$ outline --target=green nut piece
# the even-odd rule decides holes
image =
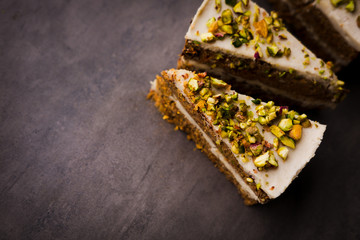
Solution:
[[[279,139],[278,138],[274,138],[273,143],[274,149],[277,150],[278,150],[279,146]]]
[[[264,167],[269,160],[270,156],[270,154],[268,150],[267,152],[261,155],[254,160],[254,165],[257,167]]]
[[[229,85],[225,82],[219,79],[211,77],[211,82],[212,86],[213,86],[217,88],[223,88],[228,86]]]
[[[221,0],[215,0],[215,8],[218,13],[221,11]]]
[[[237,13],[242,13],[243,11],[242,6],[242,2],[241,1],[237,3],[233,8],[234,12]]]
[[[312,126],[311,122],[307,119],[305,119],[301,124],[303,128],[310,128]]]
[[[231,6],[234,7],[237,1],[238,0],[225,0],[225,2],[226,4]]]
[[[227,9],[223,11],[221,15],[222,22],[225,24],[231,24],[233,20],[233,18],[232,11],[229,9]]]
[[[353,0],[350,0],[350,1],[345,8],[350,12],[354,12],[355,10],[355,4]]]
[[[273,126],[270,126],[270,130],[272,134],[273,133],[277,138],[280,138],[286,134],[280,129],[280,128],[275,125],[271,125]]]
[[[268,56],[275,57],[278,55],[278,54],[280,50],[276,45],[272,45],[271,47],[267,47],[267,53],[270,55]]]
[[[198,81],[196,79],[192,78],[191,78],[188,83],[188,86],[191,91],[197,91],[199,88]]]
[[[289,147],[293,149],[295,149],[295,144],[294,140],[284,135],[285,136],[283,136],[279,138],[282,144],[284,144],[284,145]]]
[[[215,40],[215,36],[211,33],[210,32],[206,33],[201,34],[201,36],[200,36],[202,41],[205,42],[211,42]]]
[[[237,100],[238,98],[238,93],[235,93],[232,95],[231,96],[233,100]]]
[[[343,3],[343,0],[331,0],[331,2],[334,7],[338,7],[339,5]]]
[[[302,135],[302,126],[300,125],[294,125],[292,129],[289,133],[289,135],[293,140],[298,141],[301,139]]]
[[[249,2],[249,0],[242,0],[242,1],[246,8],[248,6]]]
[[[251,100],[253,103],[257,105],[261,103],[261,99],[255,99]]]
[[[289,150],[288,148],[284,147],[280,147],[277,151],[278,155],[284,160],[286,160],[288,156]]]
[[[276,159],[275,160],[275,156],[271,153],[269,158],[269,162],[272,166],[277,167],[278,167],[278,163]]]
[[[252,183],[253,183],[253,179],[251,178],[246,178],[247,182]]]
[[[230,35],[232,35],[234,32],[234,30],[232,26],[230,25],[222,25],[220,28],[221,30]]]
[[[270,101],[266,103],[265,107],[270,108],[274,106],[274,102],[272,101]]]
[[[238,155],[240,153],[239,149],[236,145],[232,145],[231,149],[233,153]]]
[[[279,122],[278,126],[281,130],[286,132],[291,130],[293,126],[292,120],[288,118],[284,119],[283,119]]]
[[[213,17],[209,19],[206,24],[209,29],[210,27],[216,20],[216,19],[217,18]]]

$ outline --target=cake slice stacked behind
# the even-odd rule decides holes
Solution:
[[[324,59],[332,61],[335,65],[335,71],[339,70],[347,65],[358,56],[360,49],[360,2],[357,0],[280,0],[269,0],[282,17],[283,17],[294,32],[303,42],[307,46],[315,52],[319,56]]]
[[[273,12],[269,15],[266,11],[251,1],[244,0],[232,1],[205,0],[198,10],[185,36],[186,40],[185,45],[178,63],[178,68],[201,71],[205,71],[226,81],[241,92],[264,99],[271,99],[284,104],[295,105],[306,108],[333,107],[344,97],[343,82],[338,79],[331,69],[332,65],[318,58],[291,34],[287,31],[278,15]]]

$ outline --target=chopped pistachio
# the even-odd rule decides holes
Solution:
[[[206,33],[201,34],[201,36],[200,36],[202,41],[205,42],[210,42],[215,40],[215,36],[211,33],[210,32]]]
[[[234,32],[234,30],[232,26],[230,25],[222,25],[220,28],[221,30],[230,35],[232,35]]]
[[[202,88],[200,92],[201,97],[202,96],[205,96],[209,91],[209,89],[207,88]]]
[[[233,93],[235,94],[231,95],[231,97],[233,100],[237,100],[238,98],[238,93]]]
[[[249,0],[242,0],[242,1],[246,8],[248,6]]]
[[[268,27],[266,22],[263,18],[262,20],[258,22],[254,22],[253,24],[258,34],[259,33],[262,37],[266,38],[268,35]]]
[[[279,140],[276,136],[276,138],[274,138],[273,143],[274,149],[277,150],[279,146]]]
[[[246,178],[247,182],[252,183],[254,182],[252,178]]]
[[[348,10],[350,12],[354,12],[355,10],[355,5],[354,0],[350,0],[346,7],[345,6],[346,10]]]
[[[300,125],[293,125],[293,127],[291,131],[289,133],[289,137],[290,137],[296,141],[300,140],[302,136],[302,126]]]
[[[272,151],[269,158],[269,163],[274,166],[277,167],[278,167],[278,163],[275,158],[275,157],[272,153]]]
[[[240,157],[241,161],[245,163],[249,161],[248,160],[245,154],[241,154]]]
[[[269,56],[276,57],[278,54],[280,50],[276,45],[272,45],[271,47],[267,47],[267,52]]]
[[[293,120],[293,125],[299,125],[301,123],[300,120]]]
[[[289,150],[288,148],[284,147],[280,147],[277,151],[278,155],[284,160],[286,160],[288,156]]]
[[[243,43],[242,42],[239,38],[234,38],[232,41],[232,45],[236,48],[240,47]]]
[[[239,149],[236,145],[232,145],[231,149],[233,153],[238,154],[240,153]]]
[[[221,0],[215,0],[215,8],[218,13],[221,11]]]
[[[292,121],[293,120],[286,118],[288,119],[282,119],[279,123],[278,125],[281,130],[286,132],[291,130],[293,126]]]
[[[293,149],[295,149],[295,144],[294,140],[284,135],[285,136],[283,136],[279,138],[282,144],[284,144],[284,145],[289,147]]]
[[[237,1],[238,0],[225,0],[225,2],[226,4],[231,6],[234,7]]]
[[[268,123],[268,122],[265,117],[260,117],[259,116],[258,121],[261,125],[267,125]]]
[[[233,20],[233,18],[232,11],[229,9],[227,9],[223,11],[221,15],[222,22],[226,25],[227,24],[231,24]]]
[[[272,125],[271,127],[270,125],[270,129],[271,133],[272,133],[278,138],[280,138],[286,134],[277,126],[276,125]]]
[[[196,79],[192,78],[191,78],[188,83],[188,86],[191,91],[197,91],[199,88],[198,81]]]
[[[331,2],[334,7],[338,7],[339,5],[343,3],[343,0],[331,0]]]
[[[307,119],[305,120],[301,123],[302,127],[307,128],[308,128],[312,126],[310,121]]]
[[[339,80],[335,83],[339,86],[344,86],[345,83],[343,81]]]
[[[310,63],[310,58],[309,57],[305,57],[305,61],[304,59],[303,65],[309,65]]]
[[[285,57],[289,57],[291,54],[291,49],[286,47],[284,49],[284,55]]]
[[[258,167],[264,167],[268,161],[270,156],[270,154],[268,150],[267,152],[257,157],[254,161],[255,166]]]
[[[261,99],[253,99],[252,102],[257,105],[261,103]]]
[[[320,70],[319,73],[321,75],[323,75],[325,72],[325,70]]]
[[[213,17],[209,19],[206,24],[209,29],[211,25],[215,22],[216,22],[216,18],[214,17]]]
[[[265,107],[270,108],[274,106],[274,102],[272,101],[268,101],[265,106]]]
[[[259,190],[261,188],[261,184],[259,183],[256,184],[256,189]]]
[[[257,144],[254,144],[250,145],[250,150],[254,156],[256,156],[260,155],[263,149],[263,145],[261,144],[259,144],[255,145]]]
[[[242,6],[242,2],[241,1],[237,3],[233,8],[234,12],[237,13],[242,13],[243,11]]]
[[[229,85],[225,82],[219,79],[211,77],[211,83],[214,87],[218,88],[222,88],[227,86]]]

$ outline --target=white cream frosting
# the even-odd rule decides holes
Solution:
[[[332,81],[336,81],[337,77],[331,74],[331,72],[328,68],[321,65],[321,59],[318,58],[289,32],[285,29],[278,32],[278,35],[283,34],[288,38],[285,40],[280,40],[279,36],[274,36],[274,41],[279,48],[287,47],[291,49],[291,55],[288,57],[274,57],[268,56],[265,52],[266,48],[271,45],[264,43],[258,42],[262,50],[263,55],[262,60],[276,67],[281,70],[288,71],[290,68],[295,70],[299,73],[313,79],[318,79],[322,77],[328,77]],[[201,46],[207,49],[224,52],[242,58],[254,59],[254,52],[255,54],[254,46],[250,44],[248,46],[244,44],[240,47],[236,48],[232,45],[230,37],[225,37],[225,39],[209,43],[202,42],[200,35],[209,31],[206,24],[209,19],[213,17],[217,18],[217,17],[221,16],[221,12],[217,13],[214,7],[214,1],[210,0],[205,0],[198,10],[193,20],[185,37],[187,39],[201,42]],[[251,1],[249,1],[249,5],[247,9],[254,13],[257,5]],[[260,15],[259,20],[262,19],[269,14],[264,9],[260,8]],[[310,65],[304,65],[305,57],[304,49],[309,56],[310,60]],[[231,9],[231,7],[222,0],[222,11],[226,9]],[[253,25],[253,13],[250,19],[250,26],[255,33],[256,31]],[[318,74],[320,70],[325,70],[323,75]]]
[[[315,154],[316,150],[321,142],[326,126],[312,121],[312,128],[304,128],[301,140],[297,144],[294,150],[290,150],[288,158],[286,161],[281,160],[275,151],[274,153],[279,165],[277,168],[268,170],[258,171],[252,161],[245,162],[241,161],[240,157],[234,154],[242,168],[254,178],[255,183],[261,183],[261,189],[271,198],[275,198],[282,194],[292,181],[310,160]],[[183,83],[193,77],[193,73],[186,70],[169,70],[167,73],[169,77],[173,78],[178,89],[183,92],[184,88]],[[247,184],[241,179],[241,182],[238,178],[242,178],[237,174],[236,176],[236,171],[229,163],[225,164],[226,160],[224,157],[220,159],[229,170],[236,178],[242,186]],[[239,94],[239,100],[245,100],[247,105],[249,105],[256,118],[255,104],[251,103],[252,98],[248,96]],[[179,102],[175,100],[179,109],[188,119],[191,123],[200,128],[183,107],[178,106]],[[205,138],[209,143],[214,152],[217,156],[221,155],[218,149],[215,151],[216,146],[208,136],[201,130]],[[271,143],[273,142],[274,136],[265,130],[264,136],[265,140]],[[226,139],[222,139],[224,143],[225,143],[231,148],[230,142]],[[257,126],[261,133],[263,128],[259,123]],[[244,187],[244,190],[248,191],[252,190]],[[213,126],[216,131],[217,127]],[[183,94],[187,100],[187,96]]]
[[[350,45],[358,51],[360,51],[360,29],[357,25],[356,19],[360,14],[360,1],[356,0],[355,1],[357,5],[355,11],[351,13],[345,9],[346,4],[340,6],[336,8],[331,4],[330,0],[316,0],[314,4],[330,21],[336,30],[347,40]]]

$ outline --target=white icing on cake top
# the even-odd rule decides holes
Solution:
[[[301,140],[296,144],[296,148],[293,150],[290,149],[289,155],[286,161],[284,161],[279,157],[275,151],[274,152],[275,156],[278,161],[279,166],[274,169],[259,171],[251,160],[245,163],[241,161],[240,157],[234,154],[242,168],[254,178],[255,183],[261,183],[261,189],[271,198],[275,198],[282,194],[292,181],[310,160],[315,154],[316,150],[321,142],[326,126],[312,121],[312,128],[303,128],[303,134]],[[167,72],[168,76],[175,80],[175,83],[177,87],[183,94],[186,99],[189,100],[184,92],[184,81],[187,81],[195,75],[191,72],[186,70],[169,70]],[[256,118],[255,104],[251,102],[252,98],[248,96],[239,94],[239,100],[245,100],[247,105],[249,105]],[[269,132],[265,131],[264,136],[265,140],[272,144],[274,136]],[[226,139],[222,139],[227,145],[231,148],[230,142]],[[263,128],[260,124],[256,124],[261,133]],[[214,127],[215,131],[217,128],[215,125]]]
[[[357,5],[354,12],[348,12],[345,8],[346,4],[340,6],[336,8],[332,5],[330,0],[318,0],[314,2],[314,5],[326,15],[337,31],[347,40],[350,45],[358,51],[360,51],[360,29],[357,25],[356,19],[360,14],[360,1],[355,0]]]
[[[322,66],[321,59],[318,58],[289,32],[285,29],[275,33],[274,36],[274,43],[281,49],[286,47],[291,49],[291,54],[288,58],[284,56],[282,57],[275,57],[267,56],[266,52],[266,48],[272,45],[263,41],[257,41],[263,54],[262,60],[282,70],[287,71],[290,69],[294,69],[299,73],[313,79],[318,79],[324,77],[331,79],[331,81],[336,81],[337,79],[326,66]],[[185,37],[186,39],[193,40],[200,42],[202,47],[215,51],[219,51],[243,58],[254,59],[255,61],[254,55],[255,51],[254,47],[254,43],[249,44],[248,46],[244,44],[240,47],[236,48],[231,44],[231,39],[228,35],[222,40],[217,40],[214,42],[206,43],[201,41],[200,34],[209,32],[206,24],[209,19],[213,17],[218,18],[223,10],[228,9],[232,9],[231,6],[227,5],[224,0],[221,1],[222,5],[221,12],[219,13],[214,9],[214,0],[205,0],[198,10],[193,20]],[[253,26],[255,9],[257,5],[249,0],[249,6],[244,10],[249,10],[253,13],[250,18],[250,25],[253,32],[256,33],[255,27]],[[259,21],[269,15],[264,9],[260,8]],[[305,57],[306,52],[309,56],[310,61],[309,65],[304,65]],[[285,40],[281,40],[278,36],[283,34],[288,38]],[[325,71],[322,75],[318,72],[321,70]],[[239,30],[243,27],[239,26]],[[233,15],[236,16],[236,15],[233,11]]]

